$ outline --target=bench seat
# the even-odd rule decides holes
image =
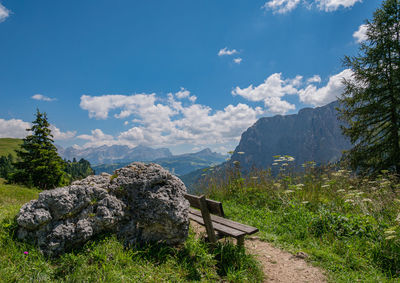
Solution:
[[[186,194],[185,197],[190,203],[191,207],[189,211],[189,218],[201,225],[205,226],[209,241],[213,243],[219,238],[222,238],[227,236],[236,238],[239,246],[244,245],[244,236],[253,234],[259,231],[257,228],[233,221],[225,218],[221,202],[213,201],[215,200],[206,199],[204,195],[198,196]]]

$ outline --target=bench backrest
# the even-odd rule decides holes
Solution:
[[[223,217],[225,217],[222,205],[222,203],[214,200],[209,199],[205,199],[206,203],[209,213],[217,215]],[[200,201],[203,196],[198,196],[189,194],[185,194],[185,198],[189,201],[191,207],[198,208],[196,209],[201,209],[201,203]]]

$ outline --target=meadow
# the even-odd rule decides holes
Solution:
[[[134,249],[126,249],[114,235],[103,235],[89,242],[83,247],[65,254],[58,258],[45,258],[34,246],[17,240],[15,236],[16,232],[16,226],[15,217],[22,205],[32,199],[38,198],[39,190],[16,185],[5,184],[4,180],[0,178],[0,282],[193,282],[212,282],[219,281],[242,282],[262,282],[263,274],[257,261],[243,249],[239,249],[232,243],[228,241],[219,243],[213,250],[191,230],[185,245],[178,247],[169,247],[162,245],[149,245]]]
[[[398,178],[385,171],[373,178],[356,176],[352,172],[331,166],[316,168],[313,162],[302,165],[304,170],[300,173],[289,164],[295,159],[287,156],[278,156],[275,165],[279,171],[279,175],[273,175],[270,170],[259,171],[254,169],[247,177],[240,173],[238,161],[224,178],[213,175],[206,175],[203,188],[211,198],[222,201],[227,215],[234,220],[258,227],[260,238],[293,253],[304,252],[309,255],[310,262],[324,269],[330,281],[335,282],[400,282],[400,186]]]

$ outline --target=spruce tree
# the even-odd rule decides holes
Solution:
[[[350,139],[354,146],[345,154],[353,168],[369,174],[378,172],[382,170],[389,170],[400,175],[400,36],[400,0],[387,0],[382,2],[382,6],[376,10],[371,21],[366,21],[367,29],[367,40],[360,45],[358,56],[344,58],[344,65],[353,71],[353,77],[344,81],[345,90],[339,100],[340,104],[339,112],[341,119],[345,121],[346,126],[343,126],[343,131]]]
[[[22,140],[21,150],[16,150],[19,160],[15,164],[17,170],[11,179],[16,182],[23,183],[29,186],[34,186],[43,189],[52,189],[62,184],[64,162],[58,154],[54,143],[46,113],[42,113],[37,109],[36,118],[32,123],[32,128],[26,130],[33,133]]]

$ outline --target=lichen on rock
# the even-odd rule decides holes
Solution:
[[[99,234],[110,232],[114,233],[128,246],[147,243],[161,242],[171,245],[183,243],[187,237],[189,224],[188,215],[189,204],[185,198],[186,188],[181,180],[157,164],[147,164],[136,162],[117,170],[113,176],[105,173],[74,182],[69,186],[41,192],[37,200],[32,200],[24,205],[17,216],[18,230],[17,235],[19,239],[33,242],[45,255],[55,256],[81,246],[90,239]]]

